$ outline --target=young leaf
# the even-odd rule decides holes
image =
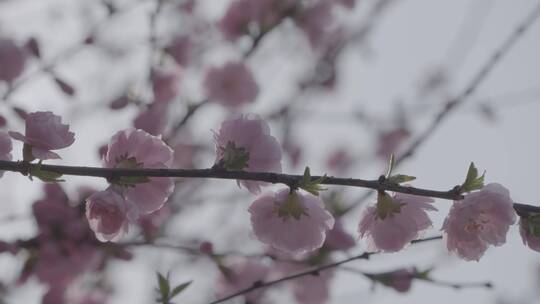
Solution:
[[[172,291],[170,295],[170,300],[179,294],[190,285],[193,281],[189,281],[175,287]]]
[[[37,165],[29,170],[29,178],[32,179],[32,177],[36,177],[40,179],[41,181],[46,182],[61,182],[65,180],[59,179],[62,175],[62,174],[55,172],[43,170],[41,168],[41,160]]]
[[[233,171],[237,171],[242,170],[248,166],[248,162],[250,157],[249,152],[247,152],[245,148],[239,147],[237,148],[233,142],[228,142],[226,147],[224,149],[222,160],[223,166],[226,170]]]
[[[391,154],[390,157],[386,174],[385,175],[387,178],[390,177],[391,174],[394,168],[395,164],[395,158],[394,154]]]
[[[465,182],[460,186],[460,193],[461,193],[469,192],[474,190],[481,189],[484,185],[485,170],[481,176],[478,176],[478,170],[475,166],[473,162],[471,162],[468,171]]]
[[[326,177],[326,175],[323,176],[317,179],[313,180],[312,179],[310,172],[310,168],[306,167],[301,181],[299,187],[312,194],[316,196],[318,196],[320,191],[328,190],[325,188],[321,187],[321,183],[323,182]]]
[[[159,291],[161,295],[161,301],[164,301],[162,302],[167,303],[169,298],[170,288],[169,281],[168,283],[168,278],[166,278],[158,272],[155,274],[157,275],[158,285]]]

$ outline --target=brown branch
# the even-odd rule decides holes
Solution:
[[[63,175],[67,175],[97,177],[105,178],[110,181],[114,181],[121,177],[131,176],[158,177],[206,178],[241,180],[259,181],[277,184],[284,184],[292,188],[298,188],[303,178],[303,175],[296,175],[266,172],[228,171],[219,168],[197,169],[187,169],[139,168],[135,169],[119,168],[110,168],[56,165],[48,165],[24,162],[6,161],[0,161],[0,170],[18,172],[27,175],[33,171],[39,170],[57,173]],[[388,191],[453,200],[463,199],[463,195],[458,192],[454,188],[447,191],[441,191],[404,186],[394,183],[390,183],[381,178],[374,180],[368,180],[352,178],[345,178],[329,176],[311,176],[312,181],[322,179],[321,184],[357,187]]]
[[[98,177],[113,181],[121,177],[170,177],[193,178],[208,178],[234,180],[260,181],[275,184],[284,184],[292,188],[298,188],[304,177],[303,175],[297,175],[267,172],[227,171],[219,168],[197,169],[174,169],[152,168],[110,168],[75,166],[52,165],[0,160],[0,170],[18,172],[26,176],[31,172],[40,170],[64,175]],[[381,191],[389,191],[414,195],[451,200],[462,200],[465,196],[460,193],[457,186],[447,191],[440,191],[401,185],[389,182],[382,178],[371,180],[325,176],[311,176],[311,181],[320,180],[320,184],[366,188]],[[540,207],[515,203],[514,207],[520,216],[532,213],[540,213]]]

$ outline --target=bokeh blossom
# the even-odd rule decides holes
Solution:
[[[16,45],[14,41],[10,40],[11,39],[0,38],[0,81],[11,82],[17,78],[24,70],[26,59],[26,55],[24,49]]]
[[[506,235],[510,225],[514,223],[516,219],[516,215],[513,207],[513,202],[507,189],[501,185],[496,183],[492,183],[485,186],[480,190],[466,195],[464,199],[460,201],[455,201],[450,211],[443,224],[444,237],[448,250],[455,253],[464,260],[479,260],[490,245],[499,246],[506,242]]]
[[[253,202],[249,209],[251,216],[251,222],[254,233],[258,240],[279,250],[289,253],[300,254],[310,252],[322,247],[326,237],[327,231],[333,228],[334,224],[334,217],[324,208],[324,204],[321,199],[311,194],[295,192],[291,193],[288,189],[284,189],[276,193],[271,193],[263,195]]]
[[[219,103],[227,107],[237,107],[244,104],[253,102],[259,93],[259,88],[254,77],[249,69],[244,63],[238,62],[229,62],[224,65],[219,67],[212,67],[208,69],[204,83],[208,98],[210,101]]]
[[[221,273],[216,285],[216,297],[219,298],[224,297],[243,289],[251,287],[257,282],[261,282],[265,280],[269,273],[269,268],[263,264],[250,258],[244,258],[235,261],[221,269]],[[243,294],[247,303],[257,303],[263,295],[266,290],[264,288],[256,290]]]

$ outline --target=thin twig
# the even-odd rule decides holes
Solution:
[[[363,259],[369,259],[373,255],[380,253],[378,252],[366,252],[359,255],[354,256],[346,259],[335,262],[312,268],[311,269],[283,277],[275,280],[264,282],[257,282],[252,286],[238,291],[225,297],[216,300],[207,304],[216,304],[224,302],[231,299],[248,293],[258,289],[271,287],[271,286],[287,281],[293,280],[302,277],[310,275],[319,275],[320,272],[330,269],[335,268],[341,265],[346,264],[353,261]],[[430,241],[434,239],[432,237],[427,239],[421,239],[416,241],[415,243],[420,243]]]

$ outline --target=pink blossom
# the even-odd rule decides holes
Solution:
[[[394,130],[387,132],[381,134],[378,140],[377,156],[385,161],[388,160],[391,154],[396,154],[401,147],[404,141],[410,137],[410,133],[407,129],[399,128]]]
[[[382,200],[375,206],[367,207],[362,213],[358,229],[361,237],[366,239],[368,250],[373,251],[397,252],[402,249],[413,240],[419,238],[425,230],[431,227],[432,223],[425,210],[438,210],[431,205],[434,200],[430,198],[398,193],[392,198],[385,193],[386,200]]]
[[[0,160],[8,161],[12,160],[11,149],[12,151],[12,145],[11,140],[7,133],[3,132],[0,132]],[[4,172],[5,171],[0,171],[0,177],[2,177]]]
[[[69,125],[61,123],[61,117],[47,111],[48,112],[34,112],[29,114],[26,118],[26,125],[25,136],[18,132],[9,132],[10,137],[23,142],[30,148],[30,154],[25,156],[25,160],[32,160],[36,158],[41,160],[52,159],[57,159],[61,156],[51,151],[69,147],[74,141],[74,133],[69,131]]]
[[[296,303],[301,304],[326,304],[330,295],[330,286],[329,286],[334,275],[334,271],[330,269],[328,270],[324,270],[312,275],[303,276],[290,281],[288,283],[293,293]],[[308,270],[314,266],[299,263],[283,262],[279,262],[278,266],[278,270],[286,275],[291,275]],[[332,261],[325,261],[328,263]]]
[[[168,205],[164,205],[163,207],[147,215],[143,215],[138,219],[138,223],[146,240],[152,240],[156,238],[161,230],[165,222],[170,218],[172,211]]]
[[[165,47],[165,52],[169,54],[175,61],[178,65],[183,66],[187,66],[190,60],[191,55],[193,46],[192,47],[192,42],[189,36],[185,35],[180,35],[175,37],[174,37],[172,41]]]
[[[216,289],[216,297],[220,298],[231,294],[243,289],[253,286],[254,283],[264,281],[269,272],[269,268],[266,266],[252,259],[245,258],[240,260],[235,261],[230,265],[226,266],[218,279]],[[266,289],[260,289],[244,294],[246,303],[256,303],[263,295]]]
[[[150,104],[147,108],[140,112],[138,116],[134,119],[133,124],[135,128],[143,130],[152,135],[161,135],[164,131],[166,127],[168,107],[168,105],[163,103],[157,103],[155,102]]]
[[[378,281],[386,286],[390,287],[399,292],[404,293],[410,290],[412,283],[416,273],[416,270],[412,269],[407,269],[403,268],[405,269],[400,269],[382,274],[375,275],[378,277]]]
[[[14,80],[24,71],[26,56],[24,49],[16,45],[12,40],[8,39],[4,39],[0,38],[0,81],[10,82]]]
[[[254,233],[258,240],[279,250],[291,253],[305,253],[313,251],[321,247],[325,240],[327,231],[333,228],[334,224],[334,217],[324,208],[324,204],[321,199],[310,194],[306,194],[295,192],[290,194],[288,189],[284,189],[276,193],[271,193],[263,195],[253,202],[249,209],[251,216],[251,222]]]
[[[306,34],[312,46],[320,46],[325,40],[330,33],[333,20],[332,15],[332,3],[328,1],[319,1],[304,10],[300,13],[295,21]]]
[[[82,214],[79,208],[76,208],[70,205],[68,198],[64,191],[58,184],[49,183],[44,185],[45,196],[37,201],[32,205],[32,209],[39,231],[38,238],[44,242],[49,242],[53,240],[59,239],[77,242],[88,238],[89,227],[86,222],[82,220]]]
[[[509,228],[516,220],[516,216],[513,207],[513,202],[509,195],[509,191],[501,185],[496,183],[492,183],[485,186],[480,190],[466,195],[464,199],[460,201],[455,201],[450,211],[443,224],[444,237],[449,251],[454,252],[460,257],[466,260],[479,260],[487,249],[489,245],[500,246],[506,242],[506,234]]]
[[[224,65],[219,67],[210,67],[207,72],[204,83],[208,98],[211,102],[216,102],[228,107],[237,107],[244,104],[253,102],[256,98],[259,92],[258,86],[250,70],[244,63],[238,62],[229,62]]]
[[[352,248],[356,246],[356,242],[354,238],[347,232],[345,230],[340,220],[336,220],[333,229],[329,230],[327,234],[324,246],[330,250],[347,250]]]
[[[267,123],[257,116],[253,115],[243,116],[225,121],[221,125],[219,132],[215,134],[216,150],[216,165],[224,161],[225,154],[243,154],[248,157],[247,161],[242,168],[235,168],[238,170],[242,170],[254,172],[281,172],[281,148],[276,138],[270,135],[270,129]],[[261,187],[267,184],[263,182],[251,181],[238,181],[238,184],[244,186],[253,194],[258,194]]]
[[[353,160],[345,148],[340,148],[331,153],[327,161],[327,167],[332,170],[336,172],[341,173],[345,172],[350,168],[353,163]]]
[[[356,4],[356,0],[334,0],[336,3],[341,5],[345,7],[345,8],[352,9]]]
[[[258,8],[257,6],[260,1],[240,0],[232,2],[230,6],[224,16],[219,23],[220,30],[227,39],[233,41],[244,35],[248,33],[248,27],[250,23],[254,20],[257,13]]]
[[[97,192],[89,197],[87,198],[86,215],[90,225],[91,229],[95,232],[97,239],[103,242],[110,241],[118,241],[124,234],[128,232],[128,207],[125,200],[116,192],[109,189],[109,190]]]
[[[172,162],[173,156],[173,152],[171,148],[165,144],[161,138],[153,136],[142,130],[130,128],[116,133],[112,138],[108,146],[108,150],[104,160],[105,166],[111,168],[169,168]],[[161,208],[175,188],[173,178],[160,177],[142,178],[128,179],[117,181],[113,181],[113,189],[119,192],[128,202],[130,206],[130,211],[135,213],[134,218],[141,214],[148,214]]]
[[[155,103],[165,102],[169,102],[175,98],[178,94],[180,82],[180,75],[179,70],[172,69],[170,70],[156,70],[152,72],[152,82],[154,98]]]
[[[233,41],[244,35],[249,34],[250,27],[257,27],[261,30],[267,30],[275,25],[287,15],[291,13],[292,9],[297,5],[297,0],[237,0],[232,2],[219,24],[220,29],[226,39]]]
[[[520,228],[519,230],[523,243],[533,250],[540,252],[540,237],[538,229],[539,229],[538,217],[526,218],[528,217],[521,217],[519,224]]]

